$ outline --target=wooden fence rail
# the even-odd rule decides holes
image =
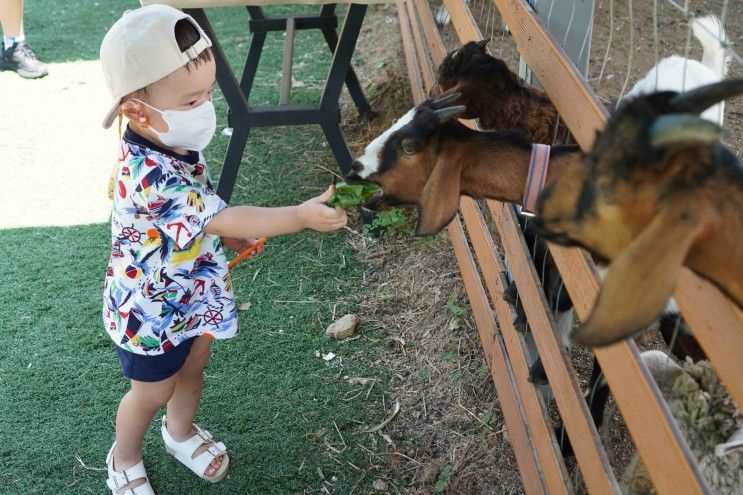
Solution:
[[[526,493],[573,493],[545,406],[533,385],[527,381],[529,360],[523,336],[514,329],[512,309],[501,297],[505,288],[504,265],[494,243],[483,211],[476,201],[463,196],[459,214],[448,230],[511,438]],[[574,370],[556,332],[555,325],[511,205],[489,200],[486,205],[515,281],[557,404],[572,444],[587,488],[592,494],[618,493],[620,489],[583,397]],[[625,341],[595,351],[631,435],[659,494],[710,493],[685,441],[632,341]],[[603,128],[607,112],[524,0],[492,0],[510,28],[519,52],[552,100],[582,149],[590,148],[597,129]],[[736,402],[743,405],[743,360],[739,359],[743,343],[743,312],[712,286],[686,270],[674,295],[685,317]],[[434,71],[446,53],[427,0],[397,0],[404,51],[415,104],[421,103],[434,84]],[[598,292],[598,278],[589,256],[581,250],[549,246],[581,321],[587,317]],[[461,43],[483,38],[464,0],[443,0]]]

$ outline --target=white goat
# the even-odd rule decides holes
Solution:
[[[682,92],[722,80],[726,76],[731,56],[722,46],[721,42],[728,43],[724,29],[719,19],[714,15],[710,15],[701,18],[697,18],[692,21],[692,30],[694,35],[701,44],[703,49],[702,62],[675,55],[663,59],[655,66],[624,96],[623,100],[630,99],[639,95],[663,91],[671,91]],[[723,125],[724,107],[724,101],[702,112],[701,116],[719,125]]]

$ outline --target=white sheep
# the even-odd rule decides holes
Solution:
[[[645,351],[641,356],[657,383],[671,411],[697,460],[701,472],[716,494],[743,494],[743,451],[721,448],[732,444],[743,429],[743,418],[712,368],[711,364],[706,360],[693,363],[687,359],[681,367],[660,351]],[[624,473],[623,483],[626,493],[632,495],[655,493],[652,484],[639,456],[636,454]]]

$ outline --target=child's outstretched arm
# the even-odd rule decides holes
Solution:
[[[207,224],[204,229],[206,233],[242,239],[266,237],[298,232],[307,228],[323,232],[327,232],[338,229],[346,225],[347,219],[345,211],[341,208],[332,208],[323,203],[329,199],[333,192],[333,185],[322,194],[296,206],[269,208],[250,206],[246,205],[226,208],[213,217]]]

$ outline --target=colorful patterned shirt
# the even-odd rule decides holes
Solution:
[[[162,354],[183,341],[199,335],[209,335],[218,339],[231,338],[239,332],[232,284],[220,237],[202,232],[208,221],[227,206],[213,191],[202,155],[194,151],[182,156],[161,148],[127,129],[121,144],[112,214],[112,250],[105,280],[103,314],[105,329],[116,344],[133,353],[151,355]]]

